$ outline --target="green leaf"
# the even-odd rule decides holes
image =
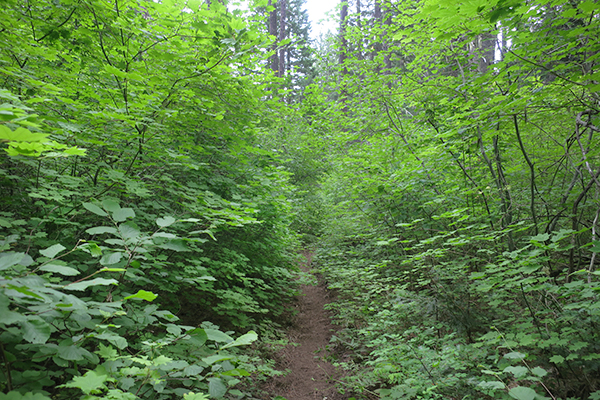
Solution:
[[[11,267],[20,263],[26,255],[27,254],[21,253],[6,253],[4,254],[0,254],[0,271],[7,269]]]
[[[157,298],[159,296],[158,295],[148,291],[143,290],[139,290],[136,294],[125,297],[124,300],[133,299],[135,299],[133,298],[145,300],[150,302]]]
[[[104,254],[100,260],[100,264],[104,266],[117,264],[122,258],[124,253],[120,252],[111,252],[113,253],[108,253]]]
[[[235,357],[230,355],[224,355],[216,354],[218,355],[207,356],[209,357],[202,358],[202,361],[209,365],[222,361],[225,361],[235,359]]]
[[[81,204],[83,205],[83,207],[87,209],[89,211],[97,215],[102,216],[108,216],[108,214],[106,212],[96,205],[91,203],[87,203],[85,202]]]
[[[43,250],[38,251],[43,255],[49,258],[54,258],[57,254],[66,249],[66,247],[65,247],[60,244],[55,244]]]
[[[50,337],[51,331],[51,326],[39,317],[34,316],[30,316],[27,320],[19,322],[20,327],[21,326],[23,334],[23,338],[27,341],[31,343],[38,344],[43,344],[47,342]]]
[[[118,281],[114,279],[96,278],[95,279],[87,280],[70,284],[63,287],[66,289],[80,291],[86,290],[88,287],[100,285],[107,285],[114,284],[114,285],[118,284]]]
[[[233,342],[233,338],[232,338],[226,334],[218,330],[212,329],[206,329],[204,330],[206,334],[208,339],[217,342],[226,343]]]
[[[237,346],[248,345],[252,343],[258,339],[258,337],[257,333],[253,331],[249,331],[249,332],[241,336],[234,341],[223,346],[221,349],[224,349]]]
[[[536,393],[533,389],[525,387],[519,386],[510,389],[508,393],[508,394],[515,399],[520,400],[533,400],[535,399],[537,394]]]
[[[104,332],[96,335],[95,336],[96,338],[106,340],[110,343],[114,345],[121,350],[127,348],[128,344],[127,340],[123,337],[113,332],[107,331]]]
[[[102,251],[100,247],[95,243],[84,243],[84,244],[80,246],[80,249],[90,253],[93,257],[97,257],[102,255]]]
[[[100,343],[99,344],[99,348],[95,353],[99,355],[101,357],[105,359],[111,360],[116,359],[119,355],[117,351],[111,346],[105,346],[104,344]]]
[[[526,354],[518,352],[511,352],[504,355],[504,357],[508,359],[512,359],[521,360],[525,359],[526,355]]]
[[[27,129],[20,127],[13,131],[12,131],[7,127],[3,125],[0,125],[0,141],[13,142],[41,142],[47,140],[48,134],[37,133],[33,133]]]
[[[65,360],[72,361],[79,361],[84,360],[86,356],[91,354],[85,349],[73,343],[72,339],[65,339],[58,345],[57,352],[59,357]]]
[[[129,208],[122,208],[117,211],[113,212],[112,216],[115,221],[118,222],[122,222],[127,220],[127,218],[133,218],[135,217],[135,213],[133,209]]]
[[[203,394],[190,392],[183,395],[183,399],[186,400],[208,400],[209,398],[207,395]]]
[[[503,389],[506,387],[504,383],[500,381],[483,381],[478,384],[478,388],[479,387],[486,389],[493,389],[491,390],[499,389]]]
[[[90,228],[85,231],[85,232],[91,235],[94,235],[106,233],[117,234],[117,229],[113,227],[101,226]]]
[[[222,372],[221,375],[230,376],[251,376],[251,374],[247,371],[243,369],[236,368],[228,371]]]
[[[136,224],[131,221],[119,225],[119,231],[123,238],[126,239],[131,239],[138,238],[141,234],[140,230],[139,229]]]
[[[518,379],[523,377],[527,375],[528,371],[527,367],[521,366],[509,366],[504,369],[503,372],[507,373],[511,373]]]
[[[209,392],[209,396],[212,398],[222,398],[225,394],[227,391],[227,387],[220,378],[208,378],[209,383],[208,388]]]
[[[531,371],[533,374],[539,377],[543,377],[547,375],[548,373],[546,370],[540,367],[534,367]]]
[[[540,242],[544,242],[548,240],[550,238],[550,234],[546,233],[542,233],[544,234],[539,234],[535,236],[530,239],[532,241]]]
[[[95,371],[88,371],[82,376],[77,376],[72,379],[72,381],[62,386],[63,387],[79,388],[86,394],[90,394],[100,388],[104,388],[104,382],[106,382],[109,377],[105,374],[101,374]]]
[[[40,393],[33,393],[29,392],[22,394],[16,391],[11,391],[7,393],[0,393],[0,400],[52,400],[51,398],[44,395]]]
[[[176,219],[170,216],[166,216],[162,218],[158,218],[156,221],[157,225],[162,228],[167,227],[171,225],[176,222]]]
[[[563,363],[565,360],[565,358],[563,356],[559,355],[553,355],[549,360],[549,361],[554,363],[559,364]]]
[[[103,201],[102,199],[102,204],[103,208],[109,212],[116,212],[121,209],[119,202],[111,199],[104,199]]]
[[[40,267],[40,270],[50,272],[52,272],[67,276],[75,276],[80,274],[80,272],[74,268],[63,265],[58,264],[55,262],[53,263],[47,264]]]

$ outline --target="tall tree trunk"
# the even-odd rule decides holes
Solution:
[[[380,39],[381,35],[382,19],[381,0],[375,0],[374,5],[373,25],[374,29],[375,35],[372,39],[373,40],[372,49],[374,49],[370,52],[369,57],[370,61],[373,61],[376,57],[382,50],[382,44]],[[378,66],[376,66],[376,71],[378,74],[381,68]]]
[[[389,75],[391,72],[391,57],[389,51],[390,43],[388,39],[388,35],[391,30],[392,16],[391,11],[389,6],[384,4],[383,13],[383,23],[384,27],[382,35],[383,39],[383,49],[385,53],[384,58],[384,74]]]
[[[339,64],[342,68],[342,73],[347,75],[347,69],[344,65],[347,58],[348,48],[347,35],[348,9],[348,2],[344,0],[341,0],[340,23],[340,28],[339,33],[340,39],[339,60]]]
[[[279,33],[278,42],[281,43],[286,37],[286,18],[287,0],[279,0],[280,12],[279,29]],[[278,76],[282,78],[285,74],[286,54],[286,50],[284,46],[280,46],[279,55]]]
[[[361,0],[356,0],[357,23],[357,25],[361,33],[361,34],[358,35],[357,52],[357,58],[358,60],[362,60],[364,59],[363,52],[363,39],[362,30],[361,9]]]
[[[268,5],[270,7],[275,7],[269,14],[269,34],[277,38],[278,37],[277,30],[277,5],[273,3],[273,0],[269,0]],[[276,72],[278,71],[278,57],[276,47],[277,49],[277,43],[274,43],[273,48],[273,54],[269,58],[269,64],[271,69]]]

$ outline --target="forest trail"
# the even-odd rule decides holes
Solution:
[[[289,369],[291,372],[285,376],[279,377],[270,382],[265,389],[274,397],[280,396],[288,400],[346,400],[348,396],[339,394],[336,389],[336,369],[324,359],[328,353],[326,347],[329,343],[334,328],[330,321],[330,315],[323,307],[332,301],[331,295],[322,281],[316,285],[300,285],[301,292],[294,306],[298,313],[294,318],[293,324],[288,333],[289,344],[279,352],[280,359],[277,366],[281,370]],[[303,254],[304,260],[301,265],[302,271],[306,273],[310,272],[313,253],[306,250]]]

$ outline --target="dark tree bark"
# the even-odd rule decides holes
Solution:
[[[279,33],[278,42],[280,43],[286,39],[286,20],[287,4],[287,0],[279,0],[280,17],[279,24]],[[279,51],[278,76],[282,78],[285,74],[286,68],[286,50],[284,46],[281,46]]]
[[[362,60],[364,59],[363,52],[363,38],[362,34],[360,34],[358,39],[356,56],[358,60]],[[358,28],[362,33],[362,27],[361,12],[362,14],[361,5],[361,0],[356,0],[357,23]]]
[[[269,0],[268,5],[275,8],[269,13],[269,34],[277,38],[278,37],[277,28],[277,8],[276,4],[277,3],[273,4],[273,0]],[[278,55],[276,49],[277,45],[276,42],[273,46],[274,53],[269,58],[269,63],[270,67],[273,71],[278,72]]]
[[[382,51],[382,47],[380,30],[382,25],[382,19],[381,0],[375,0],[374,4],[373,25],[375,28],[375,36],[373,39],[372,50],[369,55],[369,58],[372,62],[378,54]],[[381,67],[377,66],[375,71],[379,72]]]
[[[340,39],[339,60],[339,64],[342,68],[342,73],[347,75],[347,68],[343,66],[347,58],[348,48],[348,43],[347,39],[346,34],[348,19],[348,4],[346,0],[342,0],[341,5],[342,5],[340,13],[340,28],[339,33]]]

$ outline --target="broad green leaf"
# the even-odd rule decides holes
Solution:
[[[187,332],[187,336],[188,335],[191,337],[187,340],[190,340],[196,346],[202,346],[208,339],[208,337],[204,329],[200,328],[196,328],[192,330]]]
[[[55,244],[43,250],[38,251],[43,255],[49,258],[54,258],[57,254],[66,249],[66,247],[65,247],[60,244]]]
[[[114,345],[121,350],[127,348],[128,344],[127,340],[123,337],[113,332],[107,331],[95,335],[96,339],[101,339],[106,340],[110,343]]]
[[[109,400],[136,400],[140,398],[134,394],[135,393],[127,392],[123,392],[122,390],[118,389],[109,389],[104,399]],[[94,399],[90,399],[88,400],[92,400]]]
[[[533,389],[521,386],[517,386],[509,390],[508,394],[515,399],[520,400],[535,400],[537,394],[536,393]]]
[[[162,228],[167,227],[171,225],[176,222],[176,219],[170,216],[166,216],[162,218],[158,218],[156,221],[157,225]]]
[[[84,202],[83,204],[82,202],[83,207],[87,209],[89,211],[97,215],[102,216],[106,216],[108,215],[106,212],[96,205],[91,203]]]
[[[86,356],[90,354],[87,350],[73,343],[72,339],[64,339],[59,345],[57,349],[58,356],[65,360],[72,361],[76,361],[85,360]]]
[[[233,338],[232,338],[228,335],[218,330],[212,329],[206,329],[204,330],[206,334],[208,339],[216,342],[225,343],[233,342]]]
[[[508,359],[512,359],[521,360],[525,359],[526,355],[526,354],[518,352],[511,352],[504,355],[504,357]]]
[[[218,362],[223,361],[235,359],[235,357],[230,355],[224,355],[216,354],[218,355],[207,356],[209,357],[202,358],[202,361],[209,365],[211,365]]]
[[[117,229],[113,227],[101,226],[97,227],[90,228],[85,231],[85,232],[91,235],[94,235],[106,233],[116,234],[117,233]]]
[[[554,363],[559,364],[563,363],[565,360],[565,358],[563,356],[559,355],[555,355],[551,357],[550,357],[549,361]]]
[[[119,202],[111,199],[105,199],[103,200],[102,201],[102,205],[104,209],[110,212],[116,212],[121,209]]]
[[[116,264],[121,260],[123,256],[123,252],[113,252],[111,253],[105,253],[100,260],[100,264],[105,266],[108,265],[112,265]]]
[[[113,219],[117,222],[122,222],[127,220],[127,218],[133,218],[135,217],[135,213],[133,209],[129,208],[122,208],[112,213],[112,215]]]
[[[41,265],[40,270],[50,272],[52,272],[67,276],[75,276],[80,274],[80,272],[74,268],[63,265],[60,265],[55,262],[54,263],[50,263],[42,266]]]
[[[91,394],[95,390],[104,387],[104,382],[106,382],[109,377],[105,374],[101,374],[95,371],[88,371],[82,376],[77,376],[73,378],[71,382],[69,382],[63,386],[65,387],[78,388],[82,390],[86,394]]]
[[[119,225],[119,231],[123,238],[126,239],[131,239],[138,238],[141,234],[140,230],[139,229],[136,224],[131,221]]]
[[[546,370],[540,367],[534,367],[531,371],[533,374],[539,377],[543,377],[547,375],[548,373]]]
[[[0,125],[0,141],[13,142],[41,142],[47,140],[48,134],[37,133],[33,133],[27,129],[20,127],[13,131],[12,131],[7,127],[3,125]]]
[[[225,394],[227,391],[227,387],[223,381],[219,378],[208,378],[209,384],[208,383],[209,396],[212,398],[222,398]]]
[[[109,360],[116,359],[119,355],[117,351],[111,346],[105,346],[104,344],[100,343],[99,344],[99,348],[95,353],[99,355],[101,357]]]
[[[503,389],[506,387],[504,383],[500,381],[483,381],[478,384],[479,387],[486,389]]]
[[[108,285],[113,284],[117,285],[118,281],[114,279],[94,278],[95,279],[87,280],[70,284],[63,287],[66,289],[80,291],[86,290],[88,287],[100,285]]]
[[[102,251],[100,247],[95,243],[85,243],[79,247],[85,251],[90,253],[93,257],[97,257],[102,255]]]
[[[248,345],[252,343],[258,339],[258,335],[253,331],[249,331],[249,332],[239,337],[234,341],[223,346],[221,349],[225,349],[227,348],[245,345]]]
[[[230,376],[251,376],[251,374],[247,371],[243,369],[235,368],[236,369],[229,370],[221,373],[221,375]]]
[[[183,395],[183,399],[186,400],[208,400],[209,398],[207,395],[203,394],[190,392]]]
[[[11,267],[20,263],[26,255],[23,253],[3,253],[5,254],[0,254],[0,271],[7,269]]]
[[[16,292],[42,300],[44,299],[43,297],[36,293],[31,291],[29,287],[25,286],[18,286],[11,284],[7,284],[7,288],[11,290],[15,290]]]
[[[511,373],[518,379],[523,377],[527,375],[528,371],[527,367],[521,366],[509,366],[504,369],[503,372],[507,373]]]
[[[40,393],[33,393],[29,392],[22,394],[17,391],[11,391],[7,393],[0,393],[0,400],[52,400],[51,398],[44,395]]]
[[[50,337],[51,331],[51,326],[39,317],[34,317],[30,316],[24,321],[20,321],[19,324],[21,326],[23,334],[23,338],[27,341],[31,343],[38,344],[43,344],[47,342]]]
[[[149,291],[141,290],[139,290],[136,294],[125,297],[124,300],[133,299],[140,299],[145,300],[150,302],[157,298],[159,296]]]
[[[542,233],[544,234],[539,234],[535,236],[530,239],[532,241],[540,242],[544,242],[548,240],[550,238],[550,234],[546,233]]]

